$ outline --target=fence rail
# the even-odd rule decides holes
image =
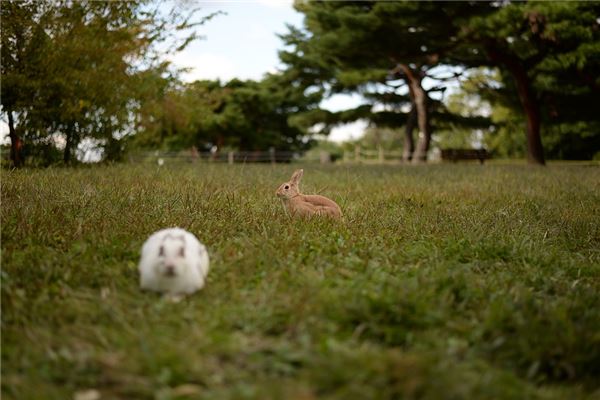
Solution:
[[[176,152],[158,152],[160,151],[133,153],[129,155],[129,161],[134,162],[155,161],[159,162],[169,160],[175,160],[195,162],[226,162],[230,164],[247,162],[252,163],[280,163],[289,162],[302,158],[301,154],[295,152],[270,150],[268,151],[239,151],[217,152],[200,152],[196,151]]]
[[[159,151],[131,152],[127,155],[126,160],[132,163],[157,163],[161,165],[168,162],[206,162],[227,163],[231,164],[238,163],[286,163],[298,161],[307,162],[317,162],[323,164],[334,162],[341,163],[386,164],[403,163],[403,151],[395,151],[385,150],[381,147],[375,150],[365,149],[357,146],[351,150],[347,150],[342,153],[332,154],[326,151],[317,151],[313,150],[303,154],[299,152],[283,151],[272,149],[265,151],[219,151],[215,152],[207,151],[202,152],[192,149],[177,152]],[[2,148],[1,155],[3,161],[8,162],[11,152]],[[430,160],[440,159],[434,156]]]
[[[341,154],[333,155],[326,151],[310,151],[304,154],[298,152],[282,151],[271,149],[267,151],[237,151],[201,152],[192,150],[177,152],[163,152],[157,151],[133,153],[129,155],[129,162],[156,162],[163,164],[169,161],[205,162],[238,163],[287,163],[296,161],[311,162],[318,162],[322,164],[326,164],[331,162],[377,164],[392,163],[402,163],[403,153],[399,151],[391,151],[380,148],[376,150],[366,150],[356,146],[353,151],[345,151]]]

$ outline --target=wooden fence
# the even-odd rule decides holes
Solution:
[[[237,151],[203,152],[191,150],[176,152],[165,152],[157,151],[133,153],[129,155],[129,161],[134,163],[143,162],[155,162],[161,165],[165,163],[174,161],[185,162],[211,162],[232,164],[237,163],[273,163],[306,162],[314,162],[325,164],[333,162],[344,163],[385,164],[402,162],[402,151],[385,151],[382,147],[377,150],[369,150],[356,146],[353,151],[344,151],[342,155],[334,155],[325,151],[310,151],[304,154],[298,152],[282,151],[271,149],[267,151]]]
[[[324,164],[335,162],[340,163],[387,164],[402,163],[402,152],[385,150],[381,148],[376,150],[364,149],[357,146],[352,150],[347,150],[340,154],[334,154],[324,151],[310,151],[304,154],[299,152],[281,151],[274,149],[270,149],[266,151],[238,151],[202,152],[193,150],[177,151],[179,152],[157,151],[133,152],[126,155],[126,160],[132,163],[148,162],[161,164],[172,162],[212,162],[233,164],[238,163],[269,163],[312,162]],[[8,162],[10,151],[3,148],[0,155],[3,161]]]
[[[170,161],[205,162],[217,162],[233,164],[234,163],[282,163],[291,162],[302,158],[300,153],[285,151],[276,151],[274,148],[267,151],[234,151],[212,152],[201,152],[192,150],[176,152],[163,152],[159,151],[131,153],[128,157],[130,162],[143,162],[152,161],[161,164]]]

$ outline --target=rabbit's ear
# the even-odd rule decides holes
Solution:
[[[303,175],[303,169],[299,169],[294,172],[291,178],[290,182],[294,184],[298,184],[300,181]]]

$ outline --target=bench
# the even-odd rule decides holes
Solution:
[[[479,160],[480,164],[483,164],[485,160],[491,158],[490,154],[488,153],[486,149],[480,148],[482,149],[441,149],[441,156],[442,160],[456,162],[459,160]]]

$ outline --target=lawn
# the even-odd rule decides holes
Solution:
[[[1,245],[2,253],[2,399],[65,399],[78,398],[127,399],[567,399],[600,398],[600,167],[564,164],[541,168],[522,165],[336,166],[304,165],[303,192],[324,194],[336,200],[345,212],[344,221],[289,219],[274,192],[297,166],[189,164],[169,164],[38,170],[2,171]],[[212,268],[205,289],[177,304],[139,290],[136,266],[142,243],[153,230],[177,225],[194,232],[210,251]]]

